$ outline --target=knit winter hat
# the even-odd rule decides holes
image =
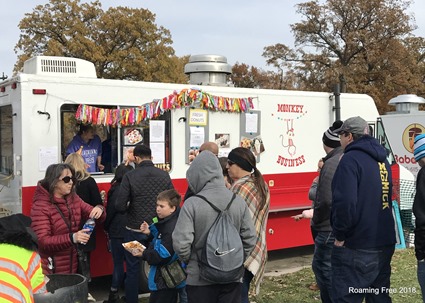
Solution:
[[[340,140],[339,135],[333,130],[340,128],[342,125],[342,121],[338,120],[339,121],[335,121],[332,126],[327,129],[324,133],[322,139],[323,144],[331,148],[335,148],[340,146]]]
[[[421,158],[425,157],[425,134],[420,134],[416,136],[414,142],[414,157],[417,163]]]

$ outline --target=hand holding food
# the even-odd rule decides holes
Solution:
[[[142,256],[144,251],[147,248],[139,242],[135,240],[133,241],[127,242],[122,244],[125,249],[130,252],[133,256],[140,257]]]
[[[134,148],[129,148],[131,149],[127,149],[126,156],[126,160],[125,165],[129,165],[130,163],[135,162],[134,153]]]
[[[189,163],[191,163],[196,157],[199,153],[199,150],[197,149],[190,149],[189,152]]]

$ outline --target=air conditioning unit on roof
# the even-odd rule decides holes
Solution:
[[[43,56],[37,56],[25,61],[23,69],[23,73],[28,74],[43,75],[59,77],[89,78],[96,78],[96,72],[94,64],[88,61],[82,59],[67,57]]]

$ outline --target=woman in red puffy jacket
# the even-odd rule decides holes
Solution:
[[[75,192],[75,173],[73,168],[68,164],[52,164],[47,168],[45,176],[43,180],[39,181],[34,196],[31,210],[32,228],[38,237],[39,251],[42,261],[43,274],[62,273],[76,273],[78,266],[77,252],[76,248],[78,243],[86,244],[90,237],[84,229],[79,229],[82,221],[86,220],[90,217],[102,221],[106,218],[106,214],[102,205],[98,205],[94,207],[84,202]]]

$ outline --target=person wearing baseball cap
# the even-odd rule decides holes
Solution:
[[[352,117],[344,121],[342,125],[338,128],[333,131],[341,136],[341,145],[344,149],[350,143],[361,136],[365,135],[369,135],[369,126],[367,122],[362,118],[358,116]]]
[[[413,213],[415,216],[415,240],[414,238],[415,253],[417,260],[417,276],[422,292],[423,301],[425,302],[425,168],[425,134],[420,134],[415,136],[414,143],[414,157],[419,166],[421,167],[417,175],[416,184],[416,192],[413,205]]]
[[[389,293],[390,285],[391,267],[390,263],[394,252],[396,240],[391,198],[392,188],[391,167],[386,158],[387,154],[386,150],[376,139],[369,135],[369,127],[367,122],[360,117],[352,117],[344,121],[341,127],[336,130],[339,134],[344,153],[335,172],[332,183],[332,197],[331,222],[332,229],[335,240],[331,258],[332,270],[332,296],[333,302],[361,302],[365,297],[367,301],[382,302],[392,302]],[[372,289],[377,290],[372,292],[361,292],[351,291],[355,289]]]

